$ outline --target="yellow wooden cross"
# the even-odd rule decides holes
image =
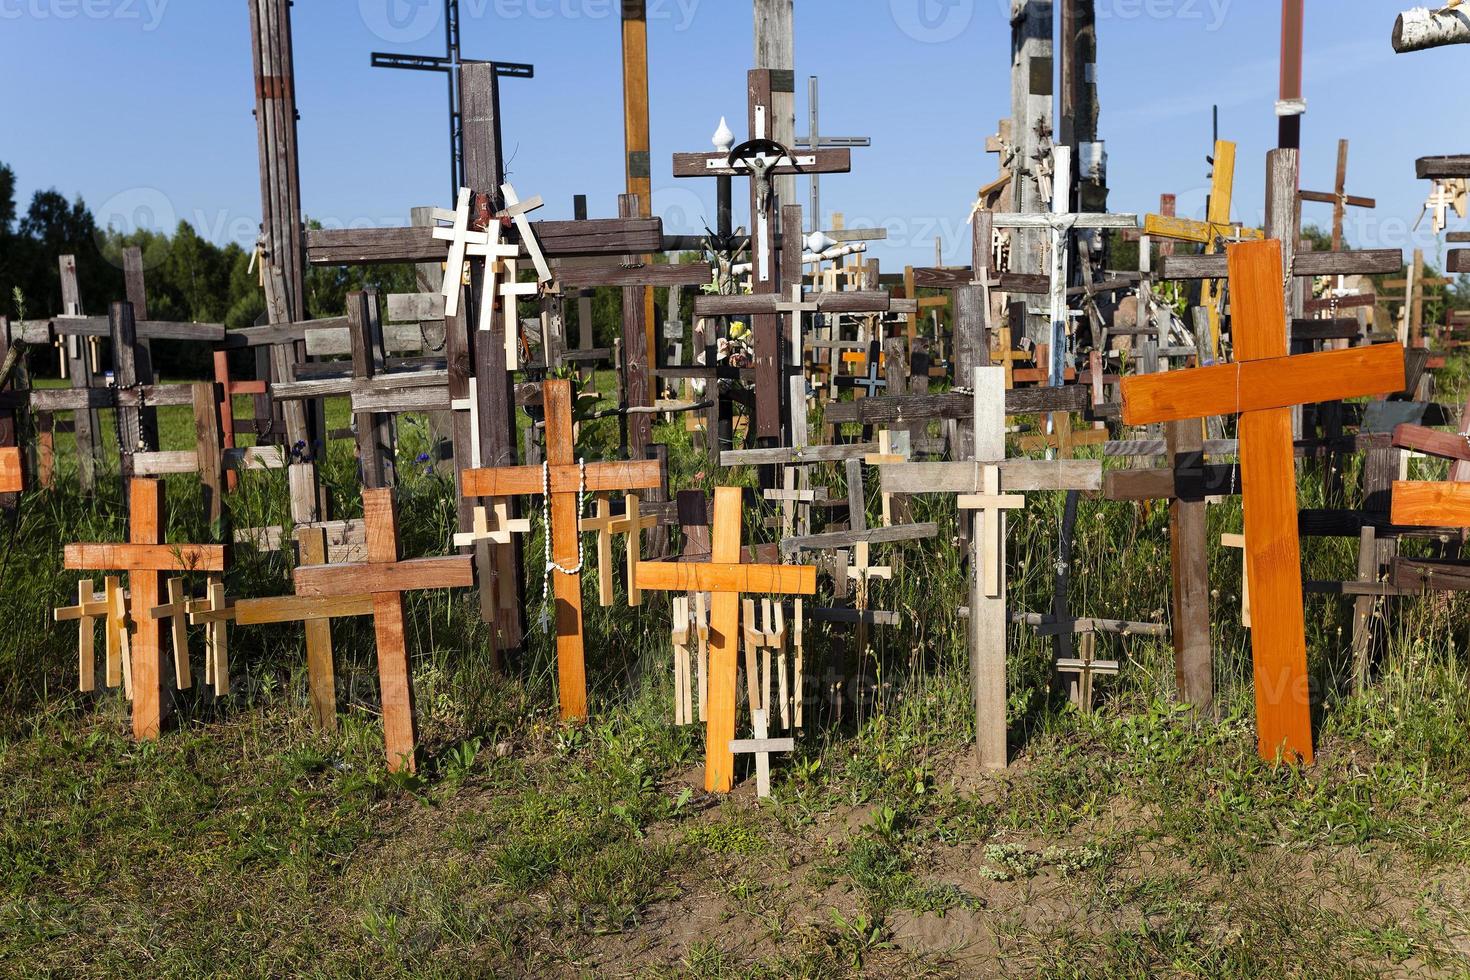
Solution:
[[[1151,237],[1204,244],[1206,254],[1215,254],[1223,240],[1258,240],[1264,237],[1263,230],[1247,228],[1230,221],[1236,154],[1236,143],[1219,139],[1215,145],[1211,192],[1205,222],[1175,217],[1150,214],[1145,219],[1144,234]],[[1220,281],[1207,280],[1202,284],[1201,303],[1206,309],[1209,324],[1213,358],[1219,358],[1220,323],[1219,300],[1223,290]]]

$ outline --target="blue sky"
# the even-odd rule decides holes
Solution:
[[[242,0],[0,0],[1,159],[16,169],[22,206],[35,189],[52,186],[85,199],[100,216],[150,214],[158,221],[184,217],[212,240],[252,241],[260,213],[246,2]],[[944,237],[946,262],[968,261],[965,218],[977,188],[994,177],[997,162],[982,148],[1009,106],[1007,0],[796,0],[799,129],[805,129],[805,77],[821,76],[823,131],[873,137],[873,148],[854,150],[854,173],[825,179],[822,202],[854,224],[887,224],[891,240],[872,249],[888,267],[932,262],[936,234]],[[1222,134],[1241,143],[1236,216],[1256,221],[1261,211],[1265,152],[1274,145],[1279,5],[1269,0],[1099,0],[1102,131],[1109,147],[1113,210],[1152,210],[1161,192],[1177,193],[1184,214],[1203,212],[1212,104],[1220,104]],[[436,75],[370,69],[370,50],[436,54],[443,44],[438,0],[297,0],[294,12],[304,204],[309,215],[331,225],[404,223],[411,206],[447,203],[444,81]],[[1429,186],[1413,177],[1416,156],[1470,150],[1459,138],[1466,112],[1447,94],[1462,75],[1466,51],[1449,49],[1395,57],[1388,34],[1403,0],[1308,1],[1304,187],[1330,190],[1339,137],[1352,140],[1349,192],[1378,197],[1378,211],[1351,222],[1348,240],[1359,246],[1439,249],[1426,227],[1409,235]],[[519,194],[543,196],[546,217],[570,217],[572,194],[589,194],[592,217],[613,215],[623,183],[620,54],[616,0],[461,0],[465,56],[535,63],[536,79],[503,81],[506,151]],[[649,0],[655,207],[671,232],[693,231],[713,209],[713,181],[671,179],[669,158],[676,150],[704,150],[722,113],[743,137],[745,74],[752,57],[750,4],[744,0]],[[1330,208],[1308,204],[1307,221],[1329,222]]]

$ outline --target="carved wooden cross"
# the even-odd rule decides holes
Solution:
[[[319,604],[319,615],[330,615],[331,601],[342,600],[361,608],[361,597],[369,596],[376,637],[385,745],[390,771],[415,770],[416,732],[411,674],[407,648],[403,593],[410,591],[466,587],[474,585],[472,559],[464,555],[400,561],[397,506],[391,488],[363,491],[364,521],[367,531],[367,561],[363,563],[299,564],[293,571],[294,590],[299,599],[329,600]]]
[[[1237,363],[1123,379],[1123,416],[1126,425],[1140,425],[1239,412],[1241,481],[1246,518],[1247,563],[1257,615],[1253,633],[1259,746],[1262,757],[1312,760],[1313,754],[1291,417],[1292,406],[1402,390],[1405,380],[1403,348],[1396,344],[1287,357],[1287,327],[1280,241],[1268,240],[1231,246],[1227,251]]]
[[[739,487],[719,487],[716,492],[710,563],[639,562],[635,574],[640,589],[679,592],[713,592],[710,629],[705,786],[709,792],[728,792],[733,784],[733,754],[731,743],[735,735],[737,657],[740,640],[740,598],[742,594],[809,595],[816,592],[816,568],[812,566],[741,564],[742,492]]]
[[[468,497],[544,496],[549,493],[548,514],[552,567],[547,570],[553,579],[558,660],[558,677],[561,717],[565,720],[582,719],[587,715],[581,580],[579,561],[579,490],[587,493],[654,489],[665,484],[664,464],[658,460],[578,464],[574,451],[571,384],[565,380],[547,380],[542,387],[545,418],[546,461],[543,465],[472,469],[462,472],[461,495]]]
[[[159,621],[148,613],[160,603],[163,572],[224,572],[227,552],[223,545],[163,544],[163,530],[166,525],[163,484],[157,479],[135,478],[130,482],[129,544],[67,544],[64,550],[64,568],[75,570],[111,570],[127,572],[134,611],[130,641],[133,696],[133,733],[138,740],[158,738],[167,713],[164,701],[164,672],[161,650]]]

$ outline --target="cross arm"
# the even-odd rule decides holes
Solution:
[[[1470,482],[1415,482],[1397,481],[1393,483],[1390,519],[1393,524],[1407,526],[1453,527],[1470,527]]]
[[[1402,390],[1405,383],[1404,349],[1396,343],[1366,347],[1249,361],[1125,378],[1122,383],[1122,418],[1128,426],[1282,408],[1376,394],[1389,394]]]
[[[1391,442],[1394,447],[1407,449],[1454,461],[1470,461],[1470,439],[1461,434],[1445,432],[1419,425],[1404,423],[1395,427]]]
[[[1073,228],[1102,229],[1135,229],[1139,226],[1137,214],[1104,213],[1054,214],[1043,212],[1034,213],[994,214],[993,219],[994,227],[1014,229],[1052,229],[1065,230]]]
[[[1000,469],[1002,485],[1007,492],[1024,492],[1048,490],[1097,491],[1102,485],[1101,461],[1095,460],[1004,460],[997,462],[910,463],[880,466],[879,473],[883,492],[905,494],[945,493],[967,495],[984,493],[983,467],[994,464]]]
[[[1376,275],[1396,273],[1402,269],[1404,259],[1400,249],[1375,249],[1337,252],[1303,252],[1296,255],[1293,267],[1294,276],[1301,277],[1350,275]],[[1207,255],[1179,255],[1165,256],[1160,263],[1159,278],[1165,280],[1196,279],[1223,279],[1228,277],[1227,254],[1216,253]]]
[[[832,148],[797,154],[767,171],[769,175],[787,175],[847,173],[851,171],[851,153],[849,148]],[[727,153],[691,153],[675,153],[673,159],[673,175],[677,178],[730,176],[753,176],[748,167],[730,166]]]
[[[467,498],[539,495],[545,491],[546,477],[541,466],[519,466],[490,469],[468,469],[461,474],[462,495]],[[662,487],[665,481],[665,470],[662,460],[642,460],[586,464],[586,491],[591,492],[624,491]],[[580,485],[581,469],[577,464],[549,466],[552,492],[575,492]]]
[[[227,552],[225,545],[206,545],[75,543],[64,547],[64,568],[72,570],[86,570],[210,572],[224,572]]]
[[[1304,191],[1298,192],[1300,200],[1308,202],[1328,204],[1336,204],[1340,201],[1347,206],[1370,209],[1377,208],[1376,199],[1350,195],[1340,195],[1332,192]]]
[[[257,599],[237,600],[234,606],[234,619],[238,625],[262,625],[359,616],[373,615],[372,595],[354,595],[327,597],[316,597],[289,595]]]
[[[293,572],[293,581],[297,596],[304,597],[331,597],[356,596],[430,589],[469,587],[474,584],[473,562],[471,556],[448,556],[410,560],[393,563],[351,563],[298,566]]]
[[[695,315],[703,317],[734,316],[761,313],[776,313],[780,304],[788,300],[779,293],[746,295],[700,295],[695,298]],[[890,294],[885,291],[852,291],[808,294],[807,300],[821,313],[884,313],[890,311],[892,302]]]
[[[717,592],[751,594],[787,594],[810,595],[816,592],[816,566],[661,562],[638,562],[635,575],[638,589],[654,591],[692,592]]]
[[[1238,237],[1244,239],[1258,240],[1264,238],[1264,232],[1259,229],[1246,228],[1235,224],[1221,224],[1169,216],[1149,214],[1145,219],[1144,234],[1157,238],[1205,244],[1220,238]]]

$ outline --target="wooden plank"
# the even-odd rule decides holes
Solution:
[[[462,493],[469,497],[487,497],[542,494],[544,487],[544,476],[542,466],[524,466],[493,469],[469,469],[462,474]],[[588,465],[586,472],[586,489],[588,493],[621,490],[650,489],[664,484],[664,465],[658,460],[618,461]],[[549,467],[551,484],[554,491],[558,488],[575,490],[579,485],[581,470],[576,463],[561,465],[553,463]],[[574,555],[571,564],[577,564]]]
[[[821,550],[847,548],[862,544],[872,545],[925,539],[937,536],[938,528],[935,523],[919,523],[868,529],[864,528],[805,536],[785,537],[780,543],[782,555],[794,554],[804,550]]]
[[[727,563],[638,562],[636,579],[639,588],[678,592],[728,592],[746,594],[816,594],[816,566],[778,565],[759,565]]]
[[[19,492],[25,489],[25,477],[22,450],[18,447],[2,447],[0,451],[0,492]]]
[[[380,696],[385,745],[390,771],[415,771],[416,742],[414,698],[407,652],[404,600],[400,592],[373,594],[372,599],[380,688]],[[468,570],[471,562],[466,558],[464,564]]]
[[[1402,250],[1396,249],[1374,249],[1339,252],[1305,252],[1296,256],[1293,268],[1296,277],[1350,275],[1379,275],[1399,272],[1403,266]],[[1158,278],[1164,280],[1212,279],[1225,278],[1228,272],[1226,255],[1217,253],[1205,255],[1171,255],[1162,258]]]
[[[240,625],[258,625],[303,622],[310,624],[314,622],[325,622],[335,618],[367,616],[373,614],[372,595],[355,595],[320,597],[291,595],[265,598],[236,600],[234,607],[234,619]],[[318,687],[313,684],[313,703],[317,705]]]
[[[164,690],[166,675],[160,640],[160,622],[144,612],[132,615],[131,662],[134,738],[140,741],[158,739],[169,710]],[[123,547],[136,549],[169,548],[156,543],[162,539],[166,521],[163,484],[158,480],[136,479],[129,484],[129,537],[131,544]],[[161,604],[162,576],[156,569],[171,567],[164,561],[150,567],[128,567],[132,610],[147,611]],[[219,548],[219,567],[210,570],[223,570],[223,548]],[[102,569],[119,566],[97,565]]]
[[[1389,394],[1401,390],[1405,384],[1404,349],[1396,343],[1292,356],[1283,355],[1174,372],[1126,378],[1123,383],[1123,422],[1132,425],[1262,411],[1374,394]]]
[[[1392,443],[1394,447],[1416,451],[1440,458],[1459,461],[1470,461],[1470,440],[1460,434],[1440,431],[1423,426],[1405,423],[1395,427],[1392,436]]]
[[[815,158],[810,166],[793,166],[785,165],[771,168],[768,173],[773,176],[807,173],[813,171],[824,174],[847,173],[851,171],[851,151],[847,147],[796,151],[796,158]],[[678,152],[673,155],[673,176],[677,178],[694,177],[750,177],[749,170],[710,163],[715,154],[695,152]]]
[[[226,548],[222,545],[172,544],[148,544],[72,543],[64,546],[63,563],[65,568],[74,570],[159,571],[208,571],[221,572],[225,570]]]
[[[875,442],[797,447],[775,447],[768,449],[722,451],[720,455],[720,465],[725,468],[740,466],[793,465],[823,462],[837,462],[871,455],[878,452],[880,446]]]
[[[448,556],[407,560],[391,564],[362,563],[299,566],[293,570],[293,582],[296,593],[301,596],[326,597],[365,595],[427,589],[471,587],[474,583],[472,560],[467,556]]]
[[[1397,589],[1410,594],[1431,591],[1448,591],[1459,592],[1470,591],[1470,564],[1450,561],[1430,561],[1395,558],[1390,567],[1389,583]]]
[[[316,266],[445,262],[446,252],[444,243],[433,238],[432,229],[427,227],[390,228],[338,230],[310,229],[306,231],[307,262]],[[544,255],[549,258],[613,256],[659,252],[662,245],[662,224],[660,218],[636,218],[632,219],[598,219],[586,221],[552,221],[530,222]]]
[[[1448,252],[1447,259],[1447,272],[1454,274],[1470,272],[1470,249],[1453,249]]]
[[[597,286],[642,287],[701,286],[708,285],[711,280],[710,266],[702,262],[685,264],[659,263],[645,264],[591,265],[587,266],[563,264],[556,269],[557,282],[564,289],[590,288]]]
[[[575,454],[573,430],[565,422],[573,417],[573,401],[570,382],[548,380],[543,387],[543,401],[546,420],[546,459],[552,475],[549,513],[551,541],[551,561],[561,568],[577,568],[580,556],[579,497],[569,489],[579,486],[578,466],[572,465]],[[587,718],[587,700],[581,575],[553,572],[551,577],[554,596],[557,645],[558,692],[561,718],[566,721]],[[560,483],[555,478],[557,471],[573,471],[572,482]],[[501,496],[507,494],[468,490],[474,496]],[[470,471],[465,474],[466,488],[471,486],[470,474],[487,471]],[[601,466],[588,471],[588,485]],[[542,482],[532,493],[543,493],[547,489]],[[541,473],[540,467],[522,468]],[[622,466],[613,466],[613,472],[622,472]]]
[[[1210,608],[1206,502],[1203,488],[1194,473],[1184,472],[1185,467],[1198,467],[1203,457],[1203,433],[1201,425],[1191,420],[1167,423],[1165,430],[1169,458],[1175,461],[1177,478],[1174,496],[1170,504],[1170,530],[1173,625],[1172,639],[1176,663],[1176,689],[1181,700],[1203,716],[1211,710],[1214,696],[1213,663],[1210,629]],[[1188,488],[1178,484],[1193,483]]]
[[[59,316],[44,320],[24,321],[20,323],[21,337],[29,343],[49,343],[57,338],[67,336],[89,336],[106,337],[110,335],[110,322],[108,317],[97,316],[83,317]],[[135,321],[136,336],[141,340],[161,339],[205,343],[219,343],[225,340],[227,330],[222,324],[189,323],[151,320],[139,317]]]
[[[332,732],[337,730],[335,673],[333,655],[331,619],[314,617],[304,620],[304,628],[309,686],[314,720],[321,731]],[[328,560],[327,535],[324,528],[298,528],[296,532],[301,564],[310,565],[326,564]],[[371,597],[344,597],[339,600],[311,600],[321,603],[359,601],[372,612]],[[241,603],[236,602],[237,622],[245,623],[239,609]],[[360,613],[344,613],[348,615],[360,615]]]
[[[1431,179],[1470,178],[1470,155],[1438,155],[1418,158],[1415,164],[1417,179]]]
[[[1050,490],[1096,491],[1102,488],[1101,461],[1088,460],[1038,461],[1034,460],[990,461],[999,467],[1005,491],[1017,493]],[[883,492],[905,494],[977,494],[983,492],[981,466],[971,462],[955,463],[911,463],[879,466],[879,471]]]
[[[847,424],[878,425],[898,427],[917,421],[940,420],[969,420],[973,415],[973,401],[969,396],[947,392],[938,394],[891,397],[865,398],[849,402],[828,403],[824,408],[823,420],[830,424]],[[1085,386],[1069,385],[1055,388],[1014,388],[1006,391],[1005,405],[1007,415],[1036,414],[1044,412],[1085,412],[1092,402],[1090,392]]]
[[[709,618],[710,639],[708,657],[706,732],[706,791],[727,793],[733,786],[734,757],[728,748],[735,735],[737,663],[739,643],[739,593],[722,591],[712,594]],[[715,516],[711,530],[711,563],[724,566],[738,565],[741,560],[742,492],[739,488],[717,487],[715,493]],[[639,572],[640,588],[650,588],[640,565]]]
[[[700,317],[739,316],[762,313],[776,314],[777,304],[789,301],[790,297],[775,293],[764,294],[700,295],[695,298],[695,315]],[[803,302],[816,303],[818,313],[872,313],[891,312],[891,296],[885,291],[839,291],[808,294]]]
[[[1176,472],[1171,468],[1111,470],[1103,474],[1103,496],[1112,501],[1138,501],[1171,499],[1178,493]],[[1214,464],[1201,467],[1195,475],[1195,488],[1201,500],[1206,496],[1219,496],[1239,494],[1239,466]]]
[[[172,474],[195,473],[199,467],[197,452],[191,451],[138,452],[133,454],[132,474],[139,476],[158,476]]]
[[[1470,527],[1470,483],[1451,482],[1394,481],[1392,493],[1391,519],[1394,524],[1407,526]]]

